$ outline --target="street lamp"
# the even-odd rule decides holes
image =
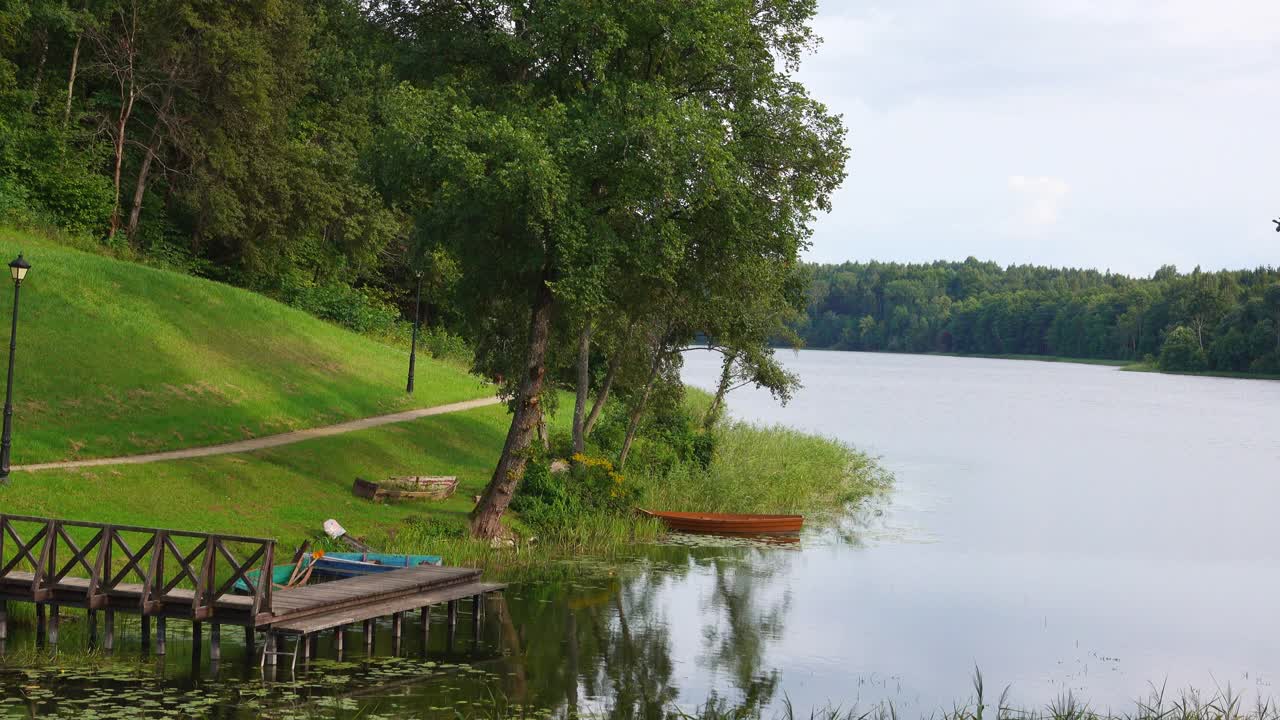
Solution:
[[[415,300],[415,310],[411,344],[406,392],[411,395],[414,391],[414,383],[416,352],[416,345],[419,331],[420,313],[420,305],[423,273],[419,270],[414,273],[417,278],[417,288]]]
[[[0,436],[0,482],[6,482],[10,471],[11,428],[12,422],[12,399],[19,293],[21,285],[31,267],[21,254],[8,264],[15,286],[10,339],[5,403],[3,413],[3,430]]]

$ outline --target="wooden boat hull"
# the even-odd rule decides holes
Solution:
[[[660,520],[669,528],[676,531],[692,533],[730,535],[792,535],[800,532],[803,525],[803,515],[750,515],[706,513],[666,512],[641,510],[642,513]]]
[[[437,555],[412,555],[377,553],[329,552],[318,558],[304,556],[301,565],[302,571],[311,568],[314,574],[328,579],[352,577],[421,565],[442,565],[442,557]],[[295,563],[275,565],[272,574],[273,584],[283,586],[288,583],[295,570]],[[252,588],[243,580],[238,580],[234,587],[237,592],[249,594]],[[247,573],[251,582],[256,583],[259,575],[258,570]]]

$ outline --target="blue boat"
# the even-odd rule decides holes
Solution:
[[[437,555],[419,555],[351,552],[327,552],[317,557],[308,554],[303,556],[300,574],[310,569],[312,577],[321,580],[339,579],[379,573],[409,567],[424,565],[442,565],[442,557]],[[286,585],[294,574],[295,564],[274,565],[271,582],[276,585]],[[236,591],[247,594],[252,590],[244,580],[238,580],[235,585]],[[252,582],[257,583],[258,572],[254,571],[247,574]]]

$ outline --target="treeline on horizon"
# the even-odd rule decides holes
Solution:
[[[962,262],[907,264],[878,262],[806,265],[809,304],[794,329],[809,348],[848,350],[989,355],[1029,355],[1147,362],[1165,370],[1277,374],[1280,364],[1280,270],[1268,267],[1249,270],[1180,273],[1174,266],[1164,266],[1148,279],[1092,270],[1021,265],[1005,266],[969,258]]]

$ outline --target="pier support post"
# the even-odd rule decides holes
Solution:
[[[429,645],[430,631],[431,605],[421,607],[422,631],[421,629],[423,653],[425,655]]]
[[[97,611],[93,609],[86,610],[86,631],[88,648],[92,650],[97,648]]]
[[[145,615],[141,615],[141,650],[143,655],[149,654],[151,648],[151,616]]]
[[[244,627],[245,635],[246,657],[251,658],[254,656],[256,643],[256,629],[251,625],[247,625]]]
[[[448,603],[447,609],[448,624],[451,631],[456,627],[458,616],[458,600],[450,600]]]
[[[48,630],[48,641],[49,645],[56,647],[59,641],[59,606],[50,603],[49,609]]]
[[[115,635],[114,610],[109,608],[104,611],[104,630],[103,647],[105,651],[110,652],[114,651]]]
[[[268,631],[265,638],[264,655],[264,661],[265,665],[274,667],[277,662],[276,653],[278,644],[276,632]]]
[[[192,621],[191,625],[192,633],[192,662],[193,674],[197,675],[201,664],[203,634],[201,622]]]
[[[212,623],[210,627],[210,659],[214,662],[220,660],[220,624],[216,623]]]
[[[341,661],[343,658],[345,647],[345,637],[346,625],[339,625],[334,630],[334,644],[337,656],[337,660]]]
[[[473,638],[478,641],[480,636],[482,615],[483,611],[483,594],[476,594],[472,600],[472,628]]]
[[[301,657],[304,663],[312,658],[313,648],[313,644],[314,634],[302,634],[297,640],[300,646],[299,648]]]
[[[392,625],[393,647],[392,652],[394,656],[398,657],[401,652],[403,622],[404,612],[397,612],[392,614]]]
[[[36,643],[38,648],[44,646],[46,639],[46,608],[44,603],[36,603]]]
[[[155,618],[156,623],[155,652],[156,656],[164,656],[166,653],[166,619],[162,614]]]
[[[8,624],[7,601],[4,600],[0,600],[0,642],[7,640],[8,630]]]
[[[374,648],[374,633],[375,627],[374,620],[369,619],[364,621],[363,630],[365,649],[367,655],[372,655]]]

